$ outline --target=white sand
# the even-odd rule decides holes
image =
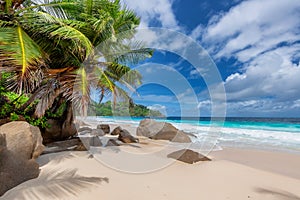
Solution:
[[[144,141],[142,149],[135,146],[127,146],[121,147],[121,152],[117,153],[112,151],[103,153],[90,159],[88,152],[67,152],[42,156],[37,160],[41,165],[41,174],[38,179],[31,180],[24,183],[6,193],[1,199],[26,199],[30,200],[39,199],[45,200],[48,199],[87,200],[91,199],[120,200],[154,199],[159,200],[167,199],[172,200],[192,199],[199,200],[242,200],[246,199],[265,200],[300,200],[300,181],[299,176],[300,156],[289,154],[273,152],[263,152],[258,151],[234,149],[226,150],[212,154],[213,161],[209,162],[201,162],[191,165],[165,158],[164,159],[173,163],[169,166],[151,173],[135,174],[117,171],[100,163],[97,159],[107,154],[112,156],[112,160],[117,160],[116,163],[121,162],[128,167],[133,166],[127,163],[136,162],[136,161],[116,158],[124,152],[139,152],[144,151],[146,156],[151,151],[155,151],[165,144],[165,142],[152,144]],[[75,183],[72,178],[66,178],[68,174],[65,175],[65,179],[60,179],[56,177],[56,181],[51,180],[56,173],[68,169],[78,169],[77,174],[86,177],[107,177],[109,180],[109,184],[104,181],[100,184],[85,186],[72,186],[71,182]],[[61,184],[70,189],[70,192],[61,191]],[[268,167],[268,162],[263,162],[266,160],[271,160]],[[141,159],[140,163],[147,162]],[[73,192],[77,193],[74,195],[70,194]],[[159,153],[156,157],[160,157]],[[295,176],[293,179],[293,172]]]

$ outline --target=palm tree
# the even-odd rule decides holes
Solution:
[[[60,125],[62,129],[58,138],[62,139],[75,134],[73,119],[72,103],[81,108],[83,115],[90,100],[91,87],[95,87],[101,91],[101,100],[108,91],[117,96],[117,90],[126,97],[126,93],[116,85],[116,81],[130,88],[140,84],[141,80],[139,73],[129,68],[129,64],[135,63],[152,55],[152,50],[142,47],[140,42],[132,42],[139,19],[132,11],[121,7],[119,0],[77,0],[37,1],[23,0],[19,1],[1,0],[0,13],[0,69],[11,74],[8,88],[22,94],[28,94],[31,98],[21,107],[21,111],[29,107],[35,106],[34,116],[39,117],[43,116],[47,110],[51,113],[61,112]],[[88,66],[83,64],[88,59]],[[94,48],[100,45],[97,49]]]

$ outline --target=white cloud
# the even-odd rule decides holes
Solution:
[[[211,101],[209,100],[203,100],[205,101],[200,101],[197,106],[198,110],[200,108],[206,107],[210,107],[211,105]]]
[[[122,0],[122,3],[126,3],[127,7],[133,10],[137,13],[137,15],[141,17],[141,27],[149,27],[150,22],[154,20],[160,22],[162,26],[162,27],[175,29],[179,29],[178,22],[177,24],[176,17],[172,9],[172,6],[173,0],[153,0],[149,1],[145,0]]]
[[[166,106],[158,104],[153,104],[155,105],[147,106],[148,109],[160,111],[165,111],[166,110]]]
[[[230,82],[230,81],[238,79],[238,80],[242,80],[246,78],[247,77],[246,74],[240,75],[242,74],[236,73],[232,74],[231,75],[227,77],[225,82]]]
[[[299,40],[299,30],[297,34],[297,29],[300,25],[299,22],[300,14],[299,9],[300,5],[300,1],[290,0],[263,0],[253,0],[249,1],[245,1],[234,7],[228,12],[213,17],[208,26],[201,40],[213,47],[211,52],[216,53],[216,58],[235,56],[243,62],[247,61],[261,53],[274,48],[283,42],[292,43]],[[237,54],[240,51],[244,51],[243,53]]]
[[[200,37],[203,33],[205,29],[204,28],[202,24],[199,25],[191,32],[190,37],[194,39],[195,40],[199,39]]]
[[[228,13],[222,14],[214,18],[211,22],[208,30],[207,31],[207,38],[217,38],[220,40],[222,40],[232,36],[238,33],[242,30],[246,31],[252,27],[256,27],[265,32],[269,34],[271,33],[284,31],[289,28],[291,24],[296,25],[298,24],[298,20],[290,16],[298,15],[299,1],[291,0],[263,0],[265,1],[257,0],[252,0],[250,1],[245,1],[238,5],[232,8]],[[275,28],[274,26],[270,27],[270,25],[276,23]]]
[[[300,108],[300,99],[296,100],[293,102],[292,108]]]
[[[250,0],[242,2],[228,11],[213,17],[204,31],[199,32],[201,40],[207,47],[214,58],[236,58],[241,64],[239,71],[228,76],[224,82],[227,94],[228,104],[228,108],[232,110],[244,108],[250,112],[254,110],[268,110],[274,112],[280,110],[286,110],[298,107],[298,99],[300,99],[299,85],[300,85],[300,64],[294,62],[300,58],[300,46],[299,42],[300,34],[300,1],[290,0]]]
[[[267,98],[273,98],[284,101],[287,100],[291,100],[300,98],[299,86],[300,84],[300,66],[291,62],[289,56],[284,56],[284,51],[286,54],[286,47],[282,47],[259,56],[249,63],[245,69],[244,73],[240,74],[233,74],[227,78],[225,82],[225,86],[227,93],[227,97],[229,100],[244,99]]]
[[[136,98],[134,99],[136,100],[138,100],[136,101],[141,100],[149,102],[164,102],[162,103],[172,102],[176,101],[176,98],[174,96],[164,95],[155,95],[150,94],[148,95],[143,95]]]

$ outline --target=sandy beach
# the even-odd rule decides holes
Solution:
[[[60,199],[75,200],[98,199],[114,200],[155,199],[163,199],[174,200],[178,199],[241,200],[247,199],[264,200],[300,200],[300,155],[284,153],[245,149],[227,149],[210,153],[209,156],[213,161],[201,162],[191,165],[165,157],[162,153],[155,154],[155,158],[148,155],[166,146],[166,141],[151,141],[146,139],[135,145],[125,145],[108,151],[94,152],[93,156],[88,152],[66,152],[44,155],[38,158],[41,170],[39,178],[28,181],[12,189],[0,198],[4,200],[17,199]],[[133,166],[142,166],[162,161],[166,161],[161,169],[157,168],[151,172],[128,173]],[[137,155],[145,154],[145,159],[130,160],[126,157],[127,153]],[[102,178],[100,182],[94,183],[92,177]],[[90,177],[90,184],[84,183]]]

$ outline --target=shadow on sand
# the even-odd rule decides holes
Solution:
[[[281,200],[300,200],[300,197],[288,192],[282,190],[268,189],[261,188],[257,188],[254,190],[258,193],[267,195],[271,195],[276,197]]]
[[[76,196],[90,187],[99,185],[103,182],[109,183],[109,179],[105,177],[106,178],[96,177],[87,177],[81,176],[77,174],[77,169],[60,170],[58,169],[46,170],[46,169],[41,172],[40,176],[36,179],[31,180],[14,188],[14,189],[7,192],[3,195],[0,199],[11,200],[16,199],[29,200],[52,199],[65,199],[71,196]]]

